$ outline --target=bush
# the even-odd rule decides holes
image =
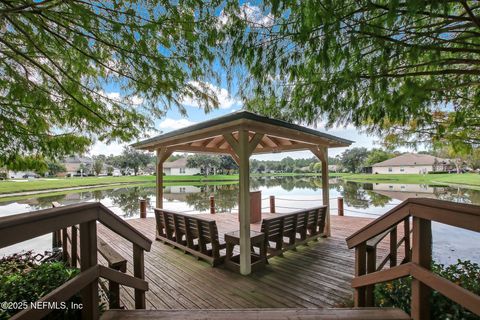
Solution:
[[[480,295],[480,265],[467,261],[458,260],[458,263],[445,267],[443,264],[432,263],[432,271],[444,278],[468,290],[477,295]],[[411,286],[411,278],[402,278],[394,281],[376,285],[375,290],[375,302],[377,307],[396,307],[401,309],[410,314]],[[463,307],[437,292],[435,290],[430,299],[431,319],[442,320],[451,320],[456,319],[469,320],[480,319],[480,318]]]
[[[62,262],[50,262],[38,263],[33,255],[31,251],[21,254],[17,254],[0,259],[0,302],[34,302],[55,289],[78,274],[79,270],[67,266]],[[45,319],[80,319],[81,315],[80,310],[65,309],[67,310],[55,310],[48,315]],[[6,310],[0,309],[0,319],[7,319],[21,310],[6,309]],[[79,295],[72,297],[67,303],[67,307],[71,302],[80,303],[81,301]]]

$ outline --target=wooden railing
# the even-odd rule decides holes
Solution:
[[[52,247],[62,247],[63,261],[72,267],[76,268],[80,258],[78,251],[78,239],[79,225],[74,225],[69,228],[65,228],[61,230],[54,231],[52,234]],[[127,271],[127,260],[119,253],[115,250],[99,236],[97,236],[97,251],[105,260],[108,267],[124,273]],[[109,309],[116,309],[120,308],[120,289],[119,284],[109,279],[108,284],[108,288],[104,283],[100,283],[102,287],[108,294]],[[62,206],[57,202],[52,202],[52,207],[54,208]]]
[[[355,290],[354,301],[356,307],[367,307],[374,306],[374,288],[375,284],[409,276],[412,276],[411,318],[415,320],[426,320],[430,318],[429,299],[432,289],[480,316],[480,297],[465,289],[431,272],[432,252],[432,237],[431,222],[434,221],[469,230],[480,232],[480,206],[461,204],[438,200],[421,198],[407,200],[347,238],[347,244],[349,248],[355,248],[355,277],[352,282],[352,286]],[[378,244],[388,235],[390,236],[389,246],[390,250],[388,255],[377,265],[376,249]],[[404,249],[403,258],[398,264],[398,249],[403,245]],[[403,224],[403,236],[397,242],[397,229]],[[390,269],[384,269],[386,263],[390,261]]]
[[[148,289],[148,284],[144,279],[144,250],[150,251],[151,241],[100,203],[82,203],[67,206],[8,216],[0,219],[0,248],[8,246],[46,234],[78,225],[79,241],[79,256],[74,251],[73,239],[76,227],[71,230],[72,242],[70,257],[79,257],[80,270],[79,274],[56,289],[41,298],[39,302],[61,302],[66,301],[76,294],[80,293],[83,307],[81,316],[85,319],[98,319],[99,301],[99,278],[103,278],[113,282],[133,288],[135,292],[135,308],[140,309],[145,309],[145,293]],[[133,244],[133,251],[134,277],[116,270],[99,264],[97,254],[97,221]],[[51,309],[26,309],[14,315],[11,319],[40,319],[52,311]],[[67,232],[62,235],[63,243],[68,241]]]

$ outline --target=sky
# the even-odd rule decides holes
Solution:
[[[218,108],[206,114],[194,101],[183,101],[187,111],[187,117],[182,117],[178,111],[174,110],[169,110],[164,118],[155,121],[155,128],[160,131],[150,135],[153,136],[168,132],[234,112],[242,109],[242,105],[240,101],[228,93],[227,89],[214,86],[220,104]],[[324,132],[343,138],[354,141],[351,147],[365,147],[369,149],[380,146],[374,142],[379,139],[374,136],[369,136],[360,132],[352,126],[332,128],[328,130],[320,124],[314,129]],[[96,155],[100,154],[111,155],[109,154],[117,155],[121,153],[124,146],[128,145],[128,143],[121,144],[117,143],[106,144],[101,142],[96,142],[90,150],[90,155]],[[267,160],[279,160],[285,157],[289,156],[293,158],[309,158],[313,156],[310,151],[298,151],[296,152],[290,152],[259,155],[253,156],[254,159]],[[347,148],[333,148],[329,150],[329,155],[333,157],[342,153]],[[108,94],[115,95],[116,91],[109,91]]]
[[[187,111],[187,117],[183,117],[177,110],[172,110],[168,111],[165,117],[155,121],[155,127],[159,132],[150,135],[151,137],[161,133],[165,133],[240,110],[242,107],[241,101],[231,95],[227,89],[213,84],[209,84],[210,88],[216,93],[219,103],[219,108],[207,113],[205,113],[194,100],[186,100],[182,102]],[[328,130],[320,123],[314,129],[353,141],[352,147],[365,147],[369,149],[381,146],[375,143],[380,138],[366,135],[352,126],[332,128]],[[269,19],[268,15],[264,15],[255,2],[243,2],[243,13],[248,20],[257,23],[268,23]],[[98,142],[93,145],[90,151],[90,155],[96,155],[100,154],[111,155],[109,154],[117,155],[121,153],[124,146],[128,145],[128,143],[121,144],[115,143],[108,144]],[[285,157],[289,156],[293,158],[309,158],[313,156],[309,151],[303,151],[301,152],[295,152],[268,154],[255,156],[253,158],[264,160],[279,160]],[[109,97],[116,98],[123,96],[115,86],[108,86],[104,90]],[[333,148],[329,150],[329,155],[334,157],[342,153],[347,148]],[[220,78],[224,78],[223,70],[219,69],[220,74]],[[398,149],[401,151],[409,151],[406,149]]]

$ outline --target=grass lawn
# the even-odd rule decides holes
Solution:
[[[89,186],[97,186],[119,184],[155,183],[155,176],[122,176],[120,177],[95,177],[73,178],[60,178],[42,179],[26,181],[25,180],[19,181],[12,180],[0,181],[0,194],[11,193],[34,191],[54,189],[58,189],[78,187]],[[171,182],[182,183],[180,182],[198,183],[202,183],[210,181],[228,181],[237,180],[239,176],[233,175],[212,175],[207,177],[201,176],[165,176],[164,179],[165,183]]]
[[[414,174],[342,174],[341,178],[346,181],[367,182],[376,182],[380,183],[384,182],[391,183],[418,184],[453,184],[473,186],[480,186],[480,174],[469,173],[467,174],[428,174],[424,175]]]
[[[44,190],[70,188],[89,186],[98,186],[124,184],[155,183],[156,176],[129,176],[113,177],[110,176],[106,177],[86,177],[82,178],[78,177],[70,178],[52,178],[33,180],[14,180],[0,181],[0,194],[37,191]],[[200,176],[202,175],[188,176],[183,175],[181,176],[164,176],[164,181],[166,185],[177,185],[181,184],[198,185],[208,182],[230,182],[238,180],[238,175],[220,175]],[[276,173],[274,174],[252,174],[253,177],[264,176],[290,176],[303,175],[314,176],[320,174],[314,173],[303,174],[293,173]]]

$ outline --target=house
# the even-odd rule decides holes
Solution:
[[[394,158],[377,163],[372,166],[372,173],[377,174],[425,174],[431,172],[447,171],[456,167],[450,159],[444,159],[425,154],[415,154],[409,153],[398,156]]]
[[[72,156],[64,159],[63,164],[65,166],[66,170],[66,174],[72,176],[77,174],[81,174],[86,175],[91,171],[93,164],[93,160],[88,157]]]
[[[200,174],[201,172],[202,171],[198,168],[187,168],[187,158],[180,158],[176,160],[171,162],[166,162],[163,164],[164,174],[167,175],[191,175]]]

